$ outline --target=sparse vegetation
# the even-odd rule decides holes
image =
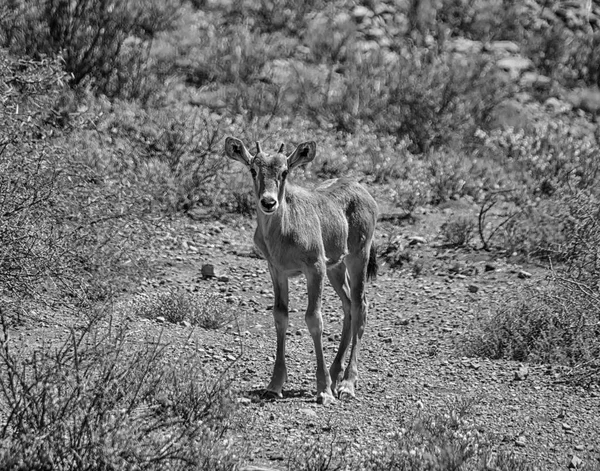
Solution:
[[[217,329],[231,321],[225,301],[217,296],[209,293],[200,294],[192,293],[182,290],[169,290],[165,292],[159,292],[154,295],[136,302],[133,311],[137,316],[172,323],[180,323],[184,322],[207,329]]]
[[[5,420],[0,431],[0,468],[9,470],[32,469],[117,469],[142,467],[146,469],[185,469],[193,468],[226,470],[235,468],[236,456],[229,442],[224,438],[233,408],[232,396],[225,380],[202,382],[201,361],[192,354],[175,359],[168,345],[157,338],[138,343],[131,342],[131,333],[126,325],[109,329],[91,326],[78,333],[73,330],[61,346],[32,351],[24,357],[9,337],[4,323],[0,361],[0,409]]]
[[[574,368],[576,377],[587,382],[600,382],[600,370],[597,360],[600,350],[600,303],[600,267],[599,263],[600,225],[597,197],[588,192],[580,191],[557,200],[560,204],[554,209],[561,214],[554,218],[555,231],[551,240],[543,239],[546,243],[543,248],[546,256],[561,263],[552,270],[552,277],[544,288],[529,288],[516,295],[514,301],[498,309],[484,314],[472,336],[467,348],[469,353],[494,358],[508,358],[520,361],[530,361],[561,364]]]
[[[476,405],[476,398],[469,397],[453,399],[447,403],[447,410],[432,413],[421,411],[406,419],[405,426],[398,430],[389,432],[389,446],[384,450],[370,450],[365,452],[358,458],[350,458],[352,445],[335,436],[324,442],[310,442],[306,444],[292,456],[287,466],[287,470],[318,471],[328,471],[352,469],[363,469],[372,471],[395,470],[424,470],[439,471],[451,469],[489,470],[498,469],[514,471],[535,469],[521,459],[506,453],[495,453],[490,443],[475,429],[469,426],[467,419]]]
[[[446,222],[441,226],[442,236],[446,244],[453,247],[467,247],[471,241],[474,234],[475,224],[470,218],[460,216],[460,217]]]
[[[216,216],[229,212],[250,216],[254,210],[253,197],[221,154],[224,136],[231,134],[275,148],[283,138],[288,146],[313,138],[320,146],[314,163],[296,176],[300,182],[351,175],[361,178],[413,223],[423,207],[434,212],[439,204],[466,201],[480,207],[478,221],[458,216],[441,227],[442,243],[457,248],[481,248],[500,257],[515,255],[549,266],[548,284],[515,292],[513,301],[479,314],[462,349],[475,356],[564,365],[579,385],[600,384],[600,272],[600,153],[598,128],[600,67],[597,1],[587,17],[556,2],[535,2],[546,14],[538,15],[519,3],[460,0],[394,2],[304,2],[249,0],[238,2],[170,1],[11,0],[0,5],[0,315],[4,328],[0,358],[0,466],[7,469],[178,468],[235,469],[240,459],[226,435],[234,407],[228,382],[204,377],[199,359],[190,354],[184,369],[172,358],[169,344],[158,340],[132,345],[127,327],[104,328],[111,304],[149,270],[150,257],[140,255],[157,219],[191,214],[198,209]],[[462,414],[454,409],[440,415],[420,415],[392,440],[395,450],[379,455],[369,454],[359,466],[372,469],[529,469],[514,457],[488,455],[491,444],[462,421]],[[217,329],[231,320],[232,307],[216,294],[169,290],[137,298],[130,315]],[[58,348],[17,344],[11,329],[42,323],[43,313],[69,315],[77,325]],[[308,446],[289,462],[290,469],[344,469],[343,446],[333,442]],[[395,236],[380,250],[392,268],[406,266],[417,282],[432,274],[429,262]],[[519,69],[498,65],[504,58],[520,60]],[[500,112],[510,102],[514,114]]]

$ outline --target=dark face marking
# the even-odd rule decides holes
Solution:
[[[281,203],[284,196],[285,182],[288,172],[288,166],[286,157],[280,153],[270,156],[262,152],[256,154],[251,164],[250,169],[254,182],[255,192],[259,207],[264,214],[271,214],[275,212]]]

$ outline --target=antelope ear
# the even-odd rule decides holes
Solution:
[[[248,166],[251,164],[253,157],[247,149],[241,140],[231,137],[227,137],[225,141],[225,152],[228,157],[234,160],[236,160]]]
[[[315,158],[316,154],[316,143],[313,141],[310,141],[299,144],[295,150],[287,157],[288,167],[290,170],[302,164],[305,164],[310,162]]]

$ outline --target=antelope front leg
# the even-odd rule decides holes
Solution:
[[[288,315],[288,278],[284,274],[277,271],[274,267],[269,264],[269,269],[271,274],[274,290],[274,301],[273,314],[275,323],[277,338],[276,358],[271,380],[266,391],[280,398],[283,397],[282,392],[283,385],[287,380],[287,370],[285,362],[285,354],[286,334],[289,322]]]
[[[323,266],[319,266],[314,270],[309,271],[306,275],[308,291],[308,304],[305,319],[308,329],[313,339],[317,364],[316,379],[317,377],[317,402],[320,404],[328,404],[334,400],[331,390],[331,378],[325,364],[322,342],[323,322],[321,312],[321,305],[325,268],[324,263]]]

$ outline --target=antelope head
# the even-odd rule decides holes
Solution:
[[[249,169],[253,179],[255,196],[258,207],[263,214],[268,215],[275,213],[285,199],[285,188],[287,176],[295,167],[312,161],[316,154],[316,144],[313,140],[299,144],[293,152],[286,157],[283,143],[276,154],[270,155],[262,151],[260,143],[256,141],[256,151],[254,155],[250,153],[241,140],[229,136],[225,142],[225,151],[227,156],[242,163]]]

